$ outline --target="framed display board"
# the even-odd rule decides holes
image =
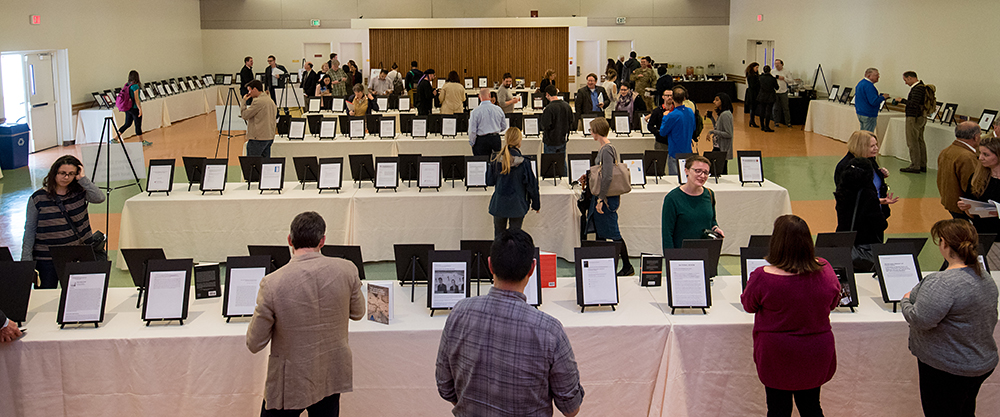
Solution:
[[[898,303],[903,297],[908,292],[923,279],[917,257],[913,252],[912,244],[902,243],[891,243],[879,245],[873,245],[872,249],[876,259],[876,275],[878,279],[882,295],[883,302],[893,304],[893,312],[896,312]]]
[[[666,287],[668,305],[671,309],[671,315],[678,308],[692,308],[701,309],[703,314],[707,314],[706,309],[711,307],[711,288],[709,284],[708,270],[709,266],[709,254],[707,249],[701,248],[683,248],[681,249],[668,249],[664,250]]]
[[[747,150],[737,151],[739,178],[742,186],[748,183],[756,183],[762,187],[764,177],[761,151]]]
[[[325,190],[334,190],[339,192],[342,187],[343,157],[329,157],[327,158],[320,158],[318,162],[319,168],[318,189],[320,193]]]
[[[187,317],[193,265],[193,259],[166,259],[164,260],[150,260],[147,265],[146,278],[146,289],[143,300],[142,311],[142,320],[146,322],[147,327],[152,321],[170,321],[177,320],[182,325]]]
[[[167,195],[172,191],[174,175],[175,163],[175,159],[150,159],[147,176],[146,190],[151,197],[152,193],[157,193],[161,192]]]
[[[60,277],[61,290],[57,321],[62,329],[68,324],[93,324],[96,328],[104,319],[111,265],[111,261],[94,261],[90,262],[75,262],[65,265],[65,275]]]
[[[235,256],[227,257],[222,316],[227,318],[227,322],[234,317],[251,317],[254,312],[260,283],[264,276],[270,272],[271,260],[269,256],[263,255],[256,256]]]
[[[453,308],[457,302],[469,297],[471,281],[469,272],[471,263],[471,252],[463,250],[453,251],[439,251],[433,250],[428,253],[427,272],[426,276],[430,278],[428,289],[427,305],[433,315],[436,310]]]
[[[576,296],[577,305],[581,307],[581,312],[585,311],[585,307],[610,306],[614,311],[619,300],[618,283],[616,272],[616,250],[614,246],[576,247],[574,251],[575,259],[577,298]]]

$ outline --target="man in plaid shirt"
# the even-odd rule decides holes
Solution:
[[[572,417],[578,414],[584,393],[572,348],[560,322],[556,319],[528,305],[523,291],[535,267],[532,237],[522,230],[506,230],[494,241],[489,262],[496,283],[487,295],[461,300],[450,313],[440,343],[436,369],[436,379],[440,396],[454,405],[453,414],[457,416],[553,416],[552,403],[566,416]]]

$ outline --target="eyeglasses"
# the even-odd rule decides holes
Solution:
[[[691,169],[692,172],[698,175],[709,175],[710,171],[709,170],[697,169]]]
[[[57,172],[57,175],[65,177],[74,177],[78,174],[75,172],[64,172],[61,171]]]

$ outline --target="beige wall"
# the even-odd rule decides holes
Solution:
[[[927,0],[845,0],[839,1],[817,0],[784,1],[762,0],[739,0],[731,3],[729,35],[730,68],[745,67],[746,39],[775,40],[776,57],[782,58],[795,75],[811,83],[816,66],[821,63],[828,82],[853,87],[862,77],[866,67],[878,67],[882,76],[877,86],[880,91],[904,97],[909,89],[902,81],[901,73],[907,70],[916,71],[921,79],[938,87],[939,101],[959,103],[958,113],[978,117],[984,108],[998,109],[1000,81],[995,75],[1000,59],[1000,45],[993,41],[992,19],[1000,14],[1000,2],[989,0],[946,2]],[[763,22],[755,21],[758,14],[764,14]]]
[[[68,49],[72,102],[79,103],[91,101],[91,91],[119,87],[126,82],[128,71],[134,69],[139,71],[143,80],[158,80],[171,77],[203,74],[202,45],[198,0],[31,0],[0,0],[0,52]],[[42,25],[34,26],[29,24],[29,15],[41,15]]]

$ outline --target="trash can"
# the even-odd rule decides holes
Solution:
[[[28,152],[29,128],[27,124],[22,123],[20,124],[4,124],[0,125],[0,169],[15,169],[28,165]]]

